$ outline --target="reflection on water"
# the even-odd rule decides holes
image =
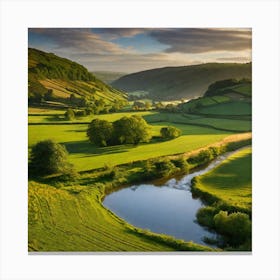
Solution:
[[[197,210],[203,206],[203,203],[198,199],[193,198],[190,190],[190,186],[192,178],[198,175],[205,173],[216,166],[230,154],[218,158],[208,166],[202,170],[200,170],[185,176],[178,180],[174,178],[167,181],[160,186],[152,184],[144,184],[136,185],[116,191],[105,197],[103,205],[131,224],[144,229],[148,229],[154,232],[167,234],[177,238],[189,241],[191,240],[197,243],[204,244],[203,237],[215,238],[215,234],[211,233],[195,222]]]

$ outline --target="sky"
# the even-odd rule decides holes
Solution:
[[[251,29],[245,28],[30,28],[28,42],[29,47],[36,48],[48,52],[52,52],[59,56],[67,58],[77,62],[85,66],[89,71],[107,71],[131,73],[149,69],[171,66],[180,66],[214,62],[223,63],[228,62],[245,63],[251,61],[251,48],[252,34]]]

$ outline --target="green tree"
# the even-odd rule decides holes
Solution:
[[[32,147],[30,159],[29,169],[31,174],[38,175],[48,175],[57,173],[61,173],[65,174],[73,171],[73,166],[68,161],[68,153],[64,145],[56,143],[51,140],[44,140],[46,141],[41,141],[36,144]]]
[[[114,137],[113,141],[119,144],[137,144],[141,142],[148,142],[151,138],[150,129],[148,125],[144,119],[141,116],[133,115],[130,117],[124,117],[118,120],[113,123],[114,129]]]
[[[89,125],[87,131],[87,135],[91,143],[93,143],[99,146],[103,146],[103,147],[107,146],[110,142],[112,138],[113,132],[113,127],[112,123],[109,122],[104,120],[97,119],[93,119],[91,123]]]
[[[64,115],[65,115],[65,119],[67,120],[71,120],[75,119],[75,112],[70,108],[68,109],[67,110]]]
[[[149,101],[146,101],[145,104],[145,108],[146,110],[150,110],[152,105]]]
[[[167,126],[169,127],[162,127],[160,131],[161,137],[165,139],[173,139],[179,137],[182,133],[182,131],[181,130],[177,128],[172,126]]]
[[[214,222],[216,230],[222,234],[226,235],[228,238],[229,243],[232,245],[239,245],[245,242],[249,239],[251,238],[251,222],[248,215],[244,213],[239,212],[228,214],[228,212],[224,211],[220,211],[219,213],[214,216]]]

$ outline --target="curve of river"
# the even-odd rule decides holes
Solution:
[[[212,169],[238,150],[236,151],[224,154],[218,157],[205,168],[179,178],[172,178],[167,181],[163,181],[158,185],[159,181],[151,183],[135,185],[121,189],[106,196],[103,202],[104,206],[129,223],[137,227],[149,230],[153,232],[165,234],[187,241],[191,240],[197,243],[205,245],[204,237],[215,238],[216,234],[207,230],[196,222],[196,213],[199,208],[203,207],[203,202],[199,199],[193,197],[190,189],[191,181],[194,177],[205,173]]]

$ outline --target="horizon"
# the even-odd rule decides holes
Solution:
[[[196,65],[210,63],[250,63],[252,59],[251,49],[252,35],[251,29],[245,28],[90,28],[29,28],[28,33],[28,47],[33,48],[72,60],[84,66],[91,72],[111,72],[134,73],[158,68]]]

